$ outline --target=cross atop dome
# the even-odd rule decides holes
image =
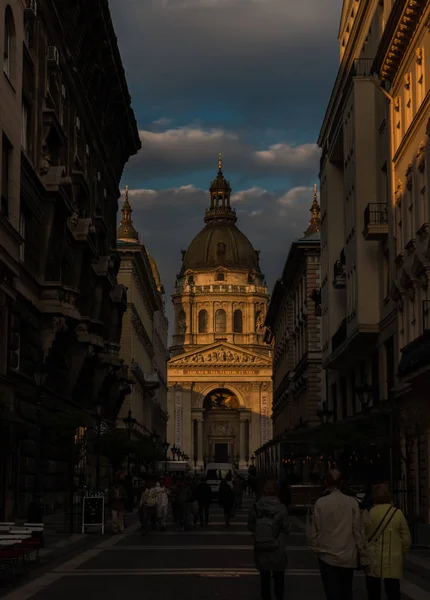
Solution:
[[[222,167],[222,154],[218,153],[218,172],[216,178],[211,183],[210,190],[210,208],[206,210],[205,220],[206,222],[214,220],[225,220],[236,221],[235,211],[231,209],[230,201],[231,189],[230,182],[224,178]]]
[[[132,210],[129,200],[129,188],[126,184],[125,191],[125,200],[123,206],[121,210],[122,214],[122,218],[117,233],[117,237],[118,241],[130,243],[139,243],[139,235],[133,225],[133,222],[131,218]]]

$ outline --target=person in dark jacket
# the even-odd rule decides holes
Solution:
[[[284,600],[284,578],[287,562],[287,537],[290,529],[287,508],[281,501],[278,494],[278,486],[275,480],[267,480],[264,484],[261,498],[255,503],[248,516],[248,529],[254,534],[256,542],[254,557],[257,568],[260,572],[261,580],[261,600],[271,600],[271,579],[273,578],[275,596],[276,600]],[[273,550],[260,550],[257,545],[257,532],[258,522],[263,519],[271,520],[277,535]]]
[[[209,510],[212,498],[212,492],[211,488],[206,479],[203,479],[198,485],[196,489],[196,497],[198,502],[200,522],[201,527],[208,527],[209,521]]]
[[[232,489],[226,480],[222,480],[219,489],[219,504],[223,507],[225,522],[226,526],[229,526],[231,518],[234,505],[234,494]]]

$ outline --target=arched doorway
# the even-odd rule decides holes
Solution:
[[[240,459],[240,402],[235,393],[226,388],[218,388],[208,393],[203,402],[203,428],[205,443],[205,454],[204,458],[205,462],[232,463],[238,463]]]

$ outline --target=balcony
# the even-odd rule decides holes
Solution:
[[[345,317],[341,323],[334,335],[332,337],[332,354],[344,343],[347,338],[347,321]]]
[[[366,241],[383,241],[388,235],[388,208],[386,203],[369,203],[365,209],[364,214],[364,225],[363,236]]]
[[[373,59],[365,58],[354,59],[354,64],[352,70],[352,77],[370,77],[372,73],[372,69]]]
[[[345,289],[346,287],[345,261],[345,254],[343,249],[340,254],[340,258],[334,263],[333,272],[334,270],[333,283],[333,287],[336,289]]]

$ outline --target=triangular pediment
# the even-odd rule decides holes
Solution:
[[[262,367],[270,367],[272,363],[271,359],[251,351],[240,348],[227,342],[218,342],[211,345],[176,356],[169,360],[168,365],[170,367],[190,365],[206,365],[210,366],[217,365],[227,366],[254,365],[258,365]]]

